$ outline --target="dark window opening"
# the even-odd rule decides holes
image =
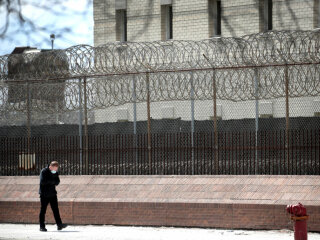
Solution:
[[[127,41],[127,11],[125,10],[116,10],[116,40],[119,41],[123,42]]]
[[[216,35],[221,35],[221,1],[217,1],[217,18],[216,20],[217,22]]]
[[[169,17],[168,22],[169,20],[168,29],[169,27],[168,32],[169,34],[168,39],[173,39],[173,18],[172,7],[170,4],[168,7],[168,19]]]
[[[125,9],[123,12],[123,23],[124,21],[123,29],[124,27],[123,36],[123,41],[127,41],[127,13]]]
[[[208,0],[208,7],[209,25],[209,37],[218,36],[220,36],[222,32],[221,28],[222,14],[221,0]]]
[[[272,5],[272,0],[268,0],[267,7],[267,30],[272,30],[272,7],[273,3]]]

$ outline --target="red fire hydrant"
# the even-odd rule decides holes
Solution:
[[[291,218],[294,222],[294,239],[297,240],[307,240],[307,220],[309,216],[307,214],[306,208],[300,203],[296,204],[298,205],[287,205],[287,209],[286,207],[287,212],[291,214]]]

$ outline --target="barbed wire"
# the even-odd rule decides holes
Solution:
[[[216,83],[217,99],[236,101],[285,97],[285,71],[288,70],[290,97],[319,96],[320,90],[319,72],[320,54],[320,31],[277,31],[248,35],[239,38],[231,37],[212,38],[200,41],[192,41],[174,40],[170,41],[110,43],[96,47],[80,45],[63,50],[58,50],[36,53],[6,55],[0,57],[0,112],[19,111],[26,111],[29,106],[33,111],[48,112],[58,112],[73,111],[79,109],[79,88],[86,97],[86,105],[89,110],[110,107],[132,102],[145,102],[147,98],[147,88],[146,73],[149,74],[149,88],[151,101],[189,100],[192,87],[195,100],[202,100],[213,99],[213,78]],[[258,92],[255,86],[257,78]]]

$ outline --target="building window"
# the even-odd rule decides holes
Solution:
[[[119,41],[123,42],[127,41],[127,11],[125,10],[116,10],[116,40]]]
[[[319,2],[320,2],[319,0],[314,0],[314,28],[319,28],[320,26],[320,6]]]
[[[172,5],[162,5],[161,8],[161,30],[162,40],[166,40],[173,39],[173,18]]]
[[[268,31],[273,29],[272,18],[273,13],[272,12],[273,4],[272,0],[260,0],[259,5],[259,12],[260,30],[261,32]]]
[[[221,1],[219,0],[208,0],[208,5],[209,23],[209,33],[210,37],[216,36],[220,36],[221,34]]]

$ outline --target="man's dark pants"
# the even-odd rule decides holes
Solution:
[[[40,196],[41,204],[41,209],[39,217],[40,225],[40,227],[45,227],[45,216],[47,208],[47,204],[48,206],[49,202],[52,209],[56,223],[58,226],[62,224],[62,223],[59,212],[57,196],[55,195],[56,196],[48,197]]]

